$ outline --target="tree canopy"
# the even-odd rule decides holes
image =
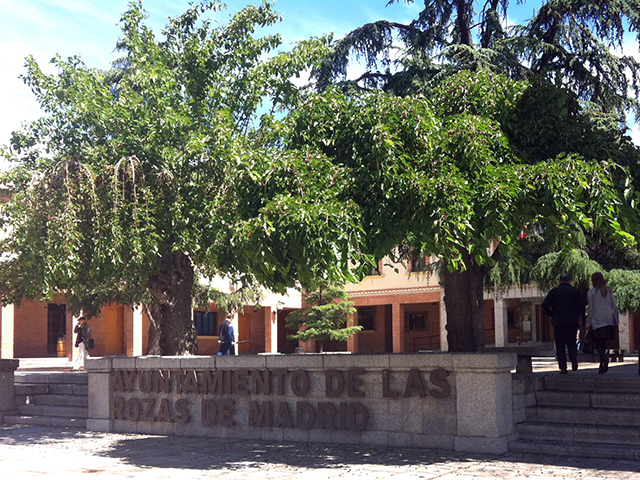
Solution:
[[[407,24],[382,20],[361,26],[333,44],[332,51],[316,71],[322,89],[338,81],[358,89],[381,89],[401,95],[417,93],[427,94],[443,79],[459,70],[489,69],[519,80],[541,75],[565,86],[577,94],[581,101],[592,104],[605,113],[625,114],[628,108],[639,114],[638,94],[640,85],[638,63],[631,55],[614,55],[611,47],[621,49],[626,31],[640,40],[640,16],[636,0],[621,0],[616,2],[559,0],[537,2],[494,0],[483,2],[461,0],[388,0],[387,5],[399,3],[425,3],[416,18]],[[523,24],[509,25],[512,9],[516,5],[532,5],[533,16]],[[348,67],[352,56],[363,58],[368,69],[355,80],[346,81]]]
[[[429,133],[434,160],[449,165],[444,173],[434,168],[421,184],[435,185],[440,178],[439,194],[454,204],[443,208],[447,200],[423,206],[432,215],[419,225],[417,214],[412,222],[398,223],[393,241],[383,226],[364,221],[369,232],[384,231],[375,244],[385,250],[401,236],[408,245],[403,251],[419,249],[442,256],[450,350],[474,350],[483,343],[482,292],[484,280],[497,261],[501,262],[490,278],[495,282],[512,282],[531,277],[525,266],[527,259],[533,262],[549,251],[570,251],[573,246],[603,245],[610,258],[633,255],[623,245],[633,244],[638,227],[633,189],[640,187],[640,155],[627,134],[627,113],[638,117],[640,84],[638,62],[630,55],[621,54],[625,34],[640,38],[640,19],[637,1],[614,2],[557,0],[534,2],[532,18],[521,24],[508,25],[515,2],[492,0],[486,2],[441,0],[423,0],[416,18],[407,24],[382,20],[361,26],[333,44],[330,52],[314,72],[320,91],[338,88],[351,98],[378,91],[413,99],[422,94],[431,101],[440,129]],[[366,70],[355,78],[348,76],[352,60],[358,60]],[[444,212],[450,221],[446,235],[437,231],[446,223],[433,212]],[[396,219],[397,210],[382,210],[378,216]],[[472,317],[476,339],[468,338],[472,326],[464,322]],[[413,197],[401,203],[413,212]],[[388,4],[415,3],[411,0],[390,0]],[[438,245],[437,239],[446,239],[450,245]],[[500,76],[487,81],[488,71]],[[476,72],[470,78],[459,73]]]
[[[11,150],[4,155],[15,164],[2,180],[12,198],[1,207],[2,229],[9,234],[2,239],[3,262],[0,277],[0,296],[5,304],[28,298],[47,298],[57,291],[66,294],[70,308],[91,313],[107,302],[143,303],[151,321],[149,353],[170,355],[197,352],[197,337],[191,314],[195,280],[225,274],[246,286],[259,282],[277,289],[342,270],[335,266],[349,261],[331,248],[355,233],[350,219],[333,203],[329,189],[311,182],[304,187],[309,196],[295,201],[295,210],[281,212],[277,226],[260,223],[246,214],[252,201],[241,188],[254,181],[260,190],[269,188],[258,176],[269,170],[274,186],[299,187],[299,176],[282,173],[289,161],[264,140],[256,129],[260,113],[267,125],[270,112],[290,109],[304,92],[292,85],[298,73],[313,66],[313,59],[327,48],[326,38],[302,41],[289,52],[279,52],[280,35],[255,36],[258,28],[275,24],[280,18],[270,4],[247,6],[223,24],[213,23],[206,15],[223,7],[217,0],[206,0],[168,22],[159,39],[146,24],[141,2],[133,2],[121,18],[122,36],[117,45],[121,57],[109,71],[87,67],[78,57],[52,59],[56,74],[45,74],[33,57],[28,58],[25,78],[46,114],[13,136]],[[274,201],[285,211],[288,199],[275,195]],[[290,252],[282,252],[282,243],[293,245]]]
[[[332,89],[306,100],[290,115],[287,147],[300,151],[319,151],[333,162],[349,169],[352,183],[343,194],[360,207],[365,235],[365,250],[380,258],[400,246],[441,257],[447,311],[449,349],[473,351],[481,344],[484,333],[482,314],[483,277],[495,263],[496,243],[516,247],[522,229],[529,225],[544,225],[568,246],[576,243],[574,225],[587,229],[599,229],[623,243],[634,243],[630,232],[631,208],[619,194],[615,179],[624,173],[612,161],[588,159],[576,153],[560,153],[543,161],[532,162],[511,135],[539,118],[529,118],[526,100],[538,86],[484,71],[473,73],[460,73],[442,82],[428,98],[417,95],[399,97],[382,92],[348,95]]]
[[[545,2],[527,24],[505,28],[509,1],[489,0],[475,13],[473,1],[427,0],[417,19],[405,25],[382,21],[361,27],[335,43],[326,38],[301,41],[291,52],[279,53],[279,35],[255,36],[256,28],[273,24],[279,19],[270,4],[246,7],[221,26],[210,22],[205,13],[222,8],[218,0],[206,0],[168,22],[160,40],[145,24],[141,3],[134,3],[122,17],[121,58],[109,72],[88,68],[78,57],[52,59],[58,73],[46,75],[31,57],[25,77],[47,115],[14,135],[8,156],[16,165],[3,179],[13,197],[2,208],[4,264],[0,272],[0,296],[5,304],[62,291],[75,308],[94,308],[110,301],[144,304],[151,320],[150,354],[196,353],[197,338],[191,317],[195,278],[225,274],[247,286],[257,282],[280,291],[298,281],[311,291],[324,282],[357,278],[378,258],[401,249],[441,256],[450,350],[474,351],[483,341],[482,280],[501,255],[521,261],[520,232],[543,228],[561,249],[571,249],[588,230],[598,230],[612,244],[633,243],[637,225],[631,175],[639,183],[638,152],[625,133],[624,114],[638,111],[637,63],[630,57],[614,56],[608,48],[621,44],[624,26],[638,34],[640,21],[634,1],[611,2],[555,0]],[[364,57],[368,70],[356,81],[343,81],[351,53]],[[293,85],[292,79],[311,68],[320,94],[311,95]],[[288,113],[281,122],[270,113],[277,111]]]

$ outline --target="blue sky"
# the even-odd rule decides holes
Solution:
[[[18,77],[25,72],[23,59],[31,53],[42,67],[57,53],[64,57],[80,54],[87,65],[100,68],[107,67],[116,56],[113,49],[120,34],[118,23],[121,13],[127,9],[128,0],[0,0],[0,51],[3,57],[0,66],[0,146],[8,143],[11,131],[16,130],[22,122],[39,118],[41,114],[32,94]],[[381,19],[406,22],[415,17],[421,3],[409,4],[404,2],[386,6],[387,0],[275,0],[275,6],[284,19],[276,28],[283,36],[285,45],[310,37],[332,32],[338,37],[365,23]],[[164,26],[168,17],[176,16],[188,8],[190,0],[146,0],[143,5],[149,14],[148,24],[158,31]],[[220,20],[224,21],[229,14],[255,1],[247,0],[227,0],[228,11],[218,13]],[[518,8],[517,13],[524,18],[532,16],[534,1]],[[640,132],[635,124],[636,143],[640,143]],[[637,43],[634,49],[637,55]]]

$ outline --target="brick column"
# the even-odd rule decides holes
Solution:
[[[404,310],[401,304],[397,303],[393,303],[392,308],[392,320],[393,342],[393,353],[404,353],[405,349],[404,348],[405,331],[404,318]]]
[[[358,333],[357,332],[347,340],[347,350],[352,353],[358,353]],[[358,326],[357,318],[357,314],[350,314],[349,317],[352,322],[350,325]]]

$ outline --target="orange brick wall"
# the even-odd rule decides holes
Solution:
[[[401,318],[401,321],[405,322],[404,327],[405,331],[404,348],[404,352],[413,352],[421,349],[422,342],[432,341],[439,345],[440,331],[440,307],[439,303],[425,303],[421,304],[412,304],[404,306],[404,313],[427,313],[427,325],[426,330],[408,330],[408,326],[404,317]],[[431,337],[428,339],[423,337]],[[434,349],[439,350],[439,347]]]
[[[440,309],[439,304],[441,297],[440,290],[435,291],[410,293],[390,291],[388,295],[355,296],[349,299],[355,303],[355,307],[368,306],[381,307],[376,309],[376,332],[358,332],[358,353],[385,353],[385,340],[388,334],[393,336],[393,345],[399,345],[403,352],[413,352],[413,339],[418,336],[433,335],[439,335]],[[427,331],[416,332],[406,331],[404,315],[407,312],[421,312],[425,310],[428,314],[428,322]],[[385,323],[378,315],[384,315],[384,305],[393,305],[394,309],[399,309],[400,328],[396,331],[386,332]],[[403,338],[396,338],[399,334]],[[378,333],[378,329],[384,330]]]
[[[387,332],[387,326],[391,327],[391,321],[387,322],[385,312],[387,309],[387,305],[375,305],[375,311],[374,322],[375,330],[361,331],[356,334],[358,347],[357,348],[357,353],[385,353],[385,341],[386,335],[392,335],[392,332]],[[387,314],[391,315],[390,310]]]
[[[35,301],[23,301],[20,306],[14,309],[14,356],[17,358],[34,358],[47,356],[48,324],[47,311],[47,303]],[[67,340],[70,332],[67,329]]]

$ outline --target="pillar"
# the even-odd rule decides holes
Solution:
[[[277,311],[273,310],[270,306],[265,306],[262,310],[264,315],[265,347],[265,353],[277,353],[277,340],[278,342],[277,333],[278,335],[277,326]]]
[[[447,320],[446,307],[445,303],[442,298],[440,301],[440,342],[442,351],[448,351],[448,338],[446,324],[447,326]]]
[[[125,333],[125,342],[126,354],[129,356],[139,356],[143,355],[143,309],[141,305],[135,305],[131,308],[126,307],[124,311]]]
[[[505,347],[508,343],[508,320],[507,305],[504,299],[496,299],[494,302],[495,330],[495,347]]]
[[[79,349],[75,347],[75,343],[77,335],[78,334],[73,331],[77,323],[77,319],[82,315],[80,314],[74,316],[70,312],[68,308],[66,311],[66,330],[67,334],[66,336],[67,356],[70,360],[74,362],[78,356]]]
[[[354,353],[358,353],[358,333],[356,332],[355,334],[348,338],[347,343],[347,351]],[[355,314],[349,314],[349,319],[353,322],[349,322],[348,325],[358,326],[357,315]]]
[[[619,324],[618,328],[619,336],[619,348],[623,350],[627,353],[631,351],[631,333],[630,318],[628,312],[620,312],[619,319]]]
[[[393,342],[393,353],[403,353],[405,350],[405,325],[402,305],[398,303],[392,303],[392,320]]]
[[[493,454],[502,454],[508,452],[508,443],[516,438],[513,415],[513,395],[511,371],[516,364],[517,356],[512,353],[498,353],[496,354],[470,355],[466,354],[456,355],[452,358],[455,374],[457,413],[457,435],[455,439],[455,450]]]
[[[0,358],[5,359],[12,359],[14,356],[14,312],[15,306],[12,304],[2,308],[0,316],[0,334],[1,338],[0,349]]]

